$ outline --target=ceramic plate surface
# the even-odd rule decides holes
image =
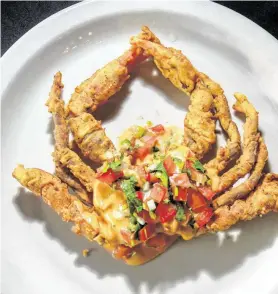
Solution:
[[[260,130],[263,134],[269,150],[269,170],[278,172],[278,97],[277,93],[278,69],[278,42],[264,30],[240,15],[219,5],[208,2],[91,2],[80,3],[58,13],[38,25],[19,40],[2,58],[2,260],[2,294],[34,294],[65,293],[69,294],[142,293],[278,293],[277,269],[278,259],[278,215],[271,214],[248,223],[240,224],[225,234],[207,236],[188,242],[178,242],[159,258],[141,267],[129,267],[114,259],[96,244],[92,244],[70,232],[70,224],[63,223],[53,211],[39,200],[21,188],[11,176],[12,170],[19,162],[28,167],[38,167],[50,172],[54,169],[51,156],[53,150],[52,127],[50,115],[44,105],[48,95],[54,73],[59,70],[63,73],[64,97],[67,101],[75,86],[109,61],[115,58],[128,48],[129,37],[138,33],[142,25],[148,25],[166,45],[181,49],[191,60],[195,66],[221,84],[228,98],[230,106],[234,103],[233,93],[237,91],[245,93],[260,113]],[[102,120],[109,136],[115,141],[122,130],[130,125],[144,123],[148,120],[158,123],[165,123],[183,126],[183,119],[188,106],[188,98],[155,72],[152,63],[146,63],[136,71],[134,76],[110,102],[96,113],[96,117]],[[88,247],[95,248],[89,258],[83,258],[81,252]],[[233,116],[242,130],[242,117]]]

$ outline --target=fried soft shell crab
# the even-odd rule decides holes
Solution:
[[[72,231],[100,244],[112,254],[114,258],[121,259],[130,265],[141,265],[162,253],[176,240],[181,236],[186,241],[203,234],[225,230],[241,220],[249,220],[272,211],[278,211],[278,174],[262,174],[268,155],[266,146],[262,137],[258,130],[258,113],[246,96],[240,93],[235,94],[236,101],[233,108],[246,116],[242,146],[237,126],[233,121],[223,89],[205,74],[198,71],[181,51],[165,47],[160,41],[147,27],[143,27],[140,34],[131,38],[131,47],[123,55],[109,63],[75,88],[76,89],[66,107],[61,97],[63,85],[61,72],[56,73],[46,106],[53,116],[54,124],[55,149],[53,155],[55,166],[55,176],[35,167],[30,169],[20,165],[14,170],[13,175],[20,183],[42,199],[58,213],[64,221],[73,223]],[[152,58],[163,75],[190,98],[190,105],[184,120],[184,130],[174,127],[159,125],[153,126],[150,121],[144,126],[132,126],[120,136],[119,148],[115,147],[99,121],[94,118],[93,112],[115,94],[129,78],[132,70],[147,58]],[[203,164],[200,161],[216,142],[216,120],[219,120],[221,126],[228,138],[225,147],[219,147],[215,158]],[[84,162],[82,158],[102,165],[96,170]],[[240,185],[233,186],[239,179],[249,175]],[[227,168],[233,160],[237,160],[233,167]],[[73,136],[73,141],[69,143],[69,131]]]

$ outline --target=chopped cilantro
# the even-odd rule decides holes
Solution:
[[[181,159],[177,158],[173,158],[173,160],[175,164],[179,169],[180,170],[182,170],[184,165],[184,163]]]
[[[116,170],[120,165],[121,167],[121,161],[120,160],[116,160],[118,161],[111,162],[109,165],[112,170]]]
[[[124,139],[121,143],[121,145],[125,145],[127,147],[131,146],[131,142],[127,139]]]
[[[142,211],[143,207],[142,203],[136,196],[136,194],[135,185],[137,181],[134,176],[133,176],[128,179],[122,181],[121,186],[121,187],[127,198],[127,200],[130,212],[132,213],[136,211],[138,212]]]
[[[157,178],[159,178],[162,182],[162,184],[166,187],[168,187],[168,182],[169,182],[167,173],[164,167],[163,162],[160,162],[157,166],[154,171],[157,173],[155,174]]]
[[[180,204],[178,205],[177,206],[177,210],[176,217],[177,221],[182,221],[184,218],[184,210],[181,204]]]
[[[202,172],[203,174],[205,171],[205,170],[203,166],[199,160],[195,160],[193,165],[195,169]]]

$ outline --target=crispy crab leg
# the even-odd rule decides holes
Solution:
[[[52,207],[56,212],[64,221],[69,222],[74,222],[76,228],[83,232],[85,237],[91,241],[95,238],[98,233],[98,229],[97,225],[88,224],[82,216],[80,211],[85,211],[91,214],[94,214],[93,209],[86,206],[80,201],[68,192],[67,186],[61,182],[58,178],[46,172],[39,169],[25,169],[23,165],[19,165],[13,172],[13,177],[17,179],[21,184],[23,186],[27,188],[31,191],[36,195],[42,197],[45,203]]]
[[[204,83],[211,92],[214,98],[214,105],[216,112],[215,116],[219,121],[223,130],[226,132],[229,138],[227,144],[225,148],[221,147],[218,149],[216,157],[208,162],[204,167],[205,167],[207,174],[212,180],[212,185],[215,185],[214,181],[217,181],[219,173],[224,170],[229,163],[238,157],[241,149],[240,142],[240,137],[239,132],[237,126],[233,120],[232,120],[227,100],[224,94],[224,92],[220,85],[216,83],[203,73],[199,73],[200,77]]]
[[[112,159],[116,150],[111,140],[107,137],[104,129],[101,124],[101,122],[96,120],[90,113],[84,113],[76,117],[69,119],[69,125],[71,129],[74,139],[82,153],[91,160],[95,162],[102,162],[106,160]]]
[[[63,181],[73,188],[78,195],[80,197],[87,202],[90,202],[90,198],[86,191],[75,177],[72,176],[66,169],[62,167],[57,157],[57,152],[61,149],[68,147],[69,141],[69,132],[66,121],[65,117],[64,102],[61,98],[61,92],[63,87],[62,80],[62,76],[61,72],[57,72],[54,77],[53,83],[49,95],[49,97],[46,103],[49,112],[52,113],[54,125],[55,150],[53,154],[53,158],[55,163],[55,174]]]
[[[215,142],[216,138],[215,133],[215,123],[212,112],[210,111],[213,102],[213,98],[211,94],[208,90],[203,84],[201,80],[198,80],[194,89],[190,97],[191,102],[188,113],[186,115],[184,122],[184,134],[185,144],[193,151],[197,158],[202,158],[203,156],[210,148]]]
[[[231,204],[237,199],[243,198],[253,190],[254,190],[258,183],[260,179],[266,162],[268,157],[268,153],[267,148],[264,142],[262,137],[260,137],[259,142],[259,148],[257,156],[257,160],[253,170],[250,176],[245,182],[241,184],[236,187],[234,187],[229,191],[221,195],[213,201],[213,206],[216,208],[224,205]]]
[[[246,200],[237,200],[230,206],[227,205],[220,207],[215,211],[216,219],[210,224],[209,229],[211,231],[221,231],[227,229],[239,221],[243,221],[250,220],[260,215],[264,215],[271,211],[278,212],[278,174],[267,174],[264,178],[259,186],[250,195]]]
[[[198,77],[198,72],[191,63],[182,53],[182,52],[173,48],[167,48],[161,44],[157,44],[148,40],[144,40],[137,36],[131,38],[131,44],[144,49],[145,53],[153,57],[155,63],[165,78],[169,79],[173,84],[175,86],[189,96],[190,96],[191,104],[184,122],[185,130],[185,142],[196,155],[198,158],[202,158],[203,156],[215,142],[216,138],[215,133],[215,121],[211,112],[213,101],[213,97],[211,93]],[[147,27],[143,28],[150,31]]]
[[[214,212],[214,218],[206,227],[198,228],[193,228],[188,225],[187,221],[181,222],[174,221],[170,226],[166,226],[166,233],[177,234],[181,236],[185,240],[190,240],[203,234],[227,230],[233,225],[240,221],[244,221],[251,220],[256,217],[266,214],[272,211],[278,212],[278,174],[267,174],[253,192],[244,200],[236,200],[231,206],[227,205],[217,208]]]
[[[58,151],[57,157],[59,161],[62,166],[68,168],[75,177],[79,179],[82,184],[86,187],[87,191],[92,192],[93,192],[94,188],[95,180],[95,173],[89,166],[84,163],[76,153],[68,148],[65,148]]]
[[[119,251],[124,250],[129,254],[118,257],[124,260],[124,262],[130,265],[139,265],[147,262],[159,255],[172,245],[178,236],[168,236],[161,233],[148,240],[147,244],[135,240],[132,248],[125,245],[125,241],[122,236],[121,230],[128,227],[129,220],[125,215],[121,216],[122,209],[127,205],[124,195],[121,191],[115,191],[107,185],[98,181],[94,181],[94,208],[89,208],[68,192],[67,186],[61,182],[58,178],[46,172],[39,169],[27,169],[20,165],[13,171],[13,176],[20,182],[22,186],[26,187],[36,195],[42,197],[45,203],[52,207],[61,217],[65,221],[74,223],[72,231],[87,238],[90,241],[95,241],[102,246],[116,258]],[[153,246],[162,238],[165,244],[161,247]]]
[[[258,114],[252,104],[250,103],[245,95],[239,93],[235,93],[236,102],[233,107],[237,111],[245,114],[246,120],[244,127],[243,152],[235,166],[222,175],[219,179],[212,178],[212,190],[219,192],[226,190],[228,188],[238,180],[250,172],[254,165],[256,160],[259,135],[258,130]]]
[[[105,102],[113,95],[120,90],[124,83],[128,80],[130,76],[129,74],[134,65],[145,59],[140,48],[132,46],[129,50],[127,50],[124,54],[105,65],[104,67],[96,71],[91,77],[80,84],[72,95],[67,108],[68,115],[73,116],[77,116],[85,112],[93,112],[101,104]],[[140,38],[159,43],[159,40],[155,35],[148,31],[144,31],[138,35]]]

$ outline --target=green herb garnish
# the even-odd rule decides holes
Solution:
[[[184,210],[181,204],[178,204],[177,207],[176,220],[178,221],[182,221],[184,218]]]
[[[197,170],[202,172],[203,174],[205,171],[205,170],[203,166],[199,160],[195,160],[193,164],[194,168]]]
[[[131,142],[127,139],[124,139],[121,143],[120,145],[122,146],[123,145],[127,146],[125,147],[130,147],[131,146]]]
[[[135,185],[137,182],[136,178],[133,176],[126,180],[123,180],[121,184],[121,187],[127,198],[127,202],[129,207],[130,213],[132,213],[136,211],[138,212],[142,211],[143,207],[143,205],[141,201],[136,197],[136,194]]]
[[[162,183],[165,187],[168,187],[168,182],[169,182],[167,173],[164,167],[163,162],[160,162],[155,169],[154,172],[156,172],[156,177],[160,179]]]
[[[117,170],[117,168],[121,166],[121,161],[119,160],[112,162],[109,164],[109,167],[113,170]]]

